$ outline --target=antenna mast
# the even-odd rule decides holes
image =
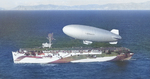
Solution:
[[[53,45],[52,44],[52,40],[54,40],[53,35],[53,33],[49,33],[47,39],[49,40],[49,44]]]
[[[43,48],[47,47],[51,48],[52,42],[53,39],[54,41],[53,34],[54,33],[49,33],[47,38],[49,41],[49,43],[45,43],[41,44],[43,45]]]

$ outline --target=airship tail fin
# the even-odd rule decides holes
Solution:
[[[117,29],[112,29],[111,32],[115,34],[119,35],[119,30]]]
[[[111,44],[117,44],[119,42],[115,41],[117,42],[108,42]]]
[[[119,30],[117,29],[112,29],[111,32],[115,34],[119,35]],[[119,42],[115,41],[117,42],[108,42],[111,44],[117,44]]]

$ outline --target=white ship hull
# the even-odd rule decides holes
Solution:
[[[76,63],[91,62],[100,62],[111,61],[115,60],[114,61],[122,60],[121,61],[128,58],[131,58],[133,54],[132,53],[127,57],[124,58],[125,55],[124,54],[120,55],[110,56],[102,56],[102,52],[94,52],[86,53],[88,52],[83,53],[85,52],[81,53],[66,53],[58,52],[57,54],[53,55],[51,54],[53,53],[43,53],[43,55],[25,55],[25,53],[13,52],[12,51],[13,59],[14,63],[70,63],[68,62],[72,63]]]

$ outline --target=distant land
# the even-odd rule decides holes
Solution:
[[[98,5],[96,4],[82,5],[70,6],[56,5],[49,4],[47,5],[42,5],[28,6],[23,6],[21,5],[11,9],[12,10],[150,10],[150,1],[146,2],[140,3],[127,3],[113,4]],[[2,8],[0,8],[0,10],[5,10]]]

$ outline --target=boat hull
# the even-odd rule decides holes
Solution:
[[[101,56],[101,53],[96,53],[90,54],[92,53],[88,54],[90,53],[83,53],[85,54],[81,53],[69,53],[69,54],[67,53],[63,55],[59,56],[61,55],[56,55],[52,57],[50,56],[51,57],[45,56],[26,56],[24,53],[12,52],[13,58],[14,63],[76,63],[91,62],[99,62],[114,61],[121,61],[128,60],[132,57],[133,53],[129,53],[125,54],[123,53],[119,55],[113,56]]]

